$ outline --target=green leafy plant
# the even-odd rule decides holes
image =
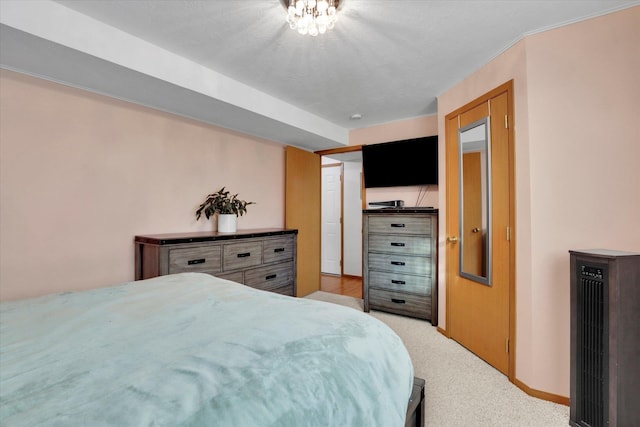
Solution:
[[[196,212],[196,219],[199,220],[203,212],[207,219],[215,215],[215,213],[224,214],[234,214],[237,216],[241,216],[247,212],[246,206],[256,203],[238,199],[238,194],[232,194],[223,187],[220,190],[207,196],[205,201],[200,205]]]

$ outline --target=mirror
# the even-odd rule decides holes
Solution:
[[[460,229],[459,233],[460,267],[460,275],[476,282],[491,286],[491,163],[490,140],[490,127],[489,116],[459,129],[459,157]]]

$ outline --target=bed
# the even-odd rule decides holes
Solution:
[[[183,426],[402,426],[421,417],[422,398],[416,403],[413,369],[409,356],[400,338],[381,322],[361,312],[333,304],[278,295],[199,273],[182,273],[97,289],[0,303],[0,426]]]

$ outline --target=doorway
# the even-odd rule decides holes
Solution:
[[[447,335],[464,346],[514,381],[515,374],[515,237],[513,232],[515,224],[513,108],[513,82],[511,81],[445,116],[447,183],[446,195],[447,203],[446,247]],[[466,157],[462,145],[462,131],[481,123],[486,123],[486,164],[477,164],[484,154],[469,153]],[[479,188],[477,182],[466,182],[465,178],[477,170],[486,170],[486,190]],[[486,200],[486,210],[474,211],[470,206],[474,199]],[[487,218],[486,225],[477,225]],[[473,248],[486,248],[479,252]]]
[[[330,199],[326,194],[322,194],[322,211],[324,215],[330,216],[331,214],[324,211],[328,209],[334,209],[334,215],[342,216],[341,255],[341,267],[337,275],[341,275],[346,279],[362,279],[362,214],[364,193],[362,177],[362,158],[360,146],[352,146],[316,152],[322,156],[323,176],[332,174],[323,170],[341,167],[342,175],[341,187],[342,191],[341,205],[330,202],[325,204],[325,200]],[[331,271],[325,265],[321,271],[333,274],[336,270]],[[331,239],[326,239],[321,251],[325,251],[324,244],[326,242],[331,243]],[[326,223],[332,222],[329,218]],[[326,220],[322,219],[323,225]]]
[[[321,219],[322,223],[321,230],[322,235],[321,242],[321,274],[342,275],[342,256],[343,252],[342,239],[343,232],[342,228],[343,220],[343,167],[342,163],[326,163],[323,157],[322,174],[322,186],[321,190],[322,198],[322,212]]]

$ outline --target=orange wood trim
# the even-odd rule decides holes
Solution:
[[[521,381],[516,378],[513,382],[516,386],[529,395],[533,397],[567,406],[571,405],[570,404],[570,398],[565,396],[558,395],[551,393],[533,389],[528,386]]]
[[[516,179],[515,169],[516,165],[515,149],[516,151],[515,128],[514,97],[514,80],[510,80],[501,86],[506,90],[507,98],[508,138],[510,143],[509,150],[509,195],[510,203],[509,210],[510,244],[511,246],[509,264],[510,272],[510,318],[509,337],[511,350],[509,356],[509,369],[508,376],[509,380],[515,383],[516,361],[517,335],[516,331],[517,319],[516,307],[517,301],[516,294],[517,290],[516,281],[516,254],[517,250],[516,215],[516,195],[515,191]]]
[[[451,112],[445,116],[446,120],[454,116],[459,115],[483,103],[487,102],[487,100],[495,97],[500,94],[504,92],[513,91],[513,80],[510,80],[504,83],[461,107]],[[514,128],[511,125],[510,128]],[[510,119],[513,117],[509,117]]]
[[[362,145],[355,145],[351,146],[348,146],[330,149],[316,151],[313,153],[317,154],[321,156],[328,156],[328,155],[344,153],[350,152],[361,151],[362,147]]]
[[[538,390],[531,388],[521,381],[517,379],[513,379],[512,383],[519,388],[524,392],[529,395],[533,397],[567,406],[571,405],[570,404],[570,398],[565,396],[558,395],[551,393]],[[438,326],[436,329],[438,332],[448,338],[450,338],[447,331]]]
[[[341,235],[340,258],[340,270],[341,276],[344,275],[344,242],[345,238],[344,233],[344,174],[344,163],[339,163],[340,169],[340,231]]]
[[[343,165],[343,163],[337,162],[338,163],[322,164],[321,167],[323,168],[334,167],[338,167]]]

